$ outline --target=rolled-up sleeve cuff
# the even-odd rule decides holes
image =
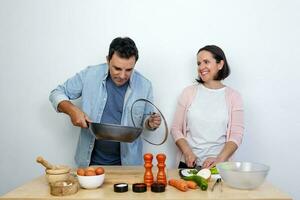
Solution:
[[[228,141],[234,142],[238,147],[240,146],[241,142],[242,142],[240,138],[237,138],[231,137]]]
[[[176,132],[178,133],[174,132],[171,132],[171,133],[173,137],[175,142],[178,142],[176,141],[183,138],[184,139],[185,138],[182,133],[178,132],[180,133]]]
[[[60,112],[58,111],[58,107],[59,103],[65,100],[69,100],[70,99],[66,96],[61,94],[59,95],[55,95],[55,98],[52,94],[50,97],[50,100],[54,109],[57,111],[55,112]]]

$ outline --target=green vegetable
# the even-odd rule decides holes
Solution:
[[[210,168],[211,174],[219,174],[219,173],[216,167],[212,167],[214,168]]]
[[[187,172],[190,174],[196,175],[198,172],[198,170],[194,169],[192,169]]]
[[[194,169],[180,169],[179,172],[180,177],[192,176],[197,174],[198,172],[198,170]]]
[[[193,175],[192,176],[184,177],[183,178],[184,180],[188,180],[196,182],[197,184],[201,189],[202,190],[204,191],[207,190],[208,186],[208,181],[202,177],[201,176]]]

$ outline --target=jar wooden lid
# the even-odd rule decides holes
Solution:
[[[156,182],[152,184],[151,187],[151,191],[154,192],[158,193],[163,192],[165,192],[165,189],[166,185],[162,183],[158,183]]]
[[[132,191],[135,192],[140,193],[148,191],[147,190],[147,185],[144,183],[136,183],[132,185]]]
[[[122,193],[123,192],[127,192],[128,190],[128,184],[126,183],[116,183],[118,184],[114,184],[114,192]]]

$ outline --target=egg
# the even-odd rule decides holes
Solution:
[[[91,167],[87,167],[86,170],[87,171],[95,171],[95,168]]]
[[[95,176],[96,175],[95,171],[90,170],[86,170],[84,175],[87,176]]]
[[[84,176],[85,174],[85,170],[81,168],[78,168],[77,171],[77,175]]]
[[[104,174],[104,169],[101,167],[97,167],[95,170],[96,174],[99,175]]]

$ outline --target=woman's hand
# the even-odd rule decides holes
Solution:
[[[195,154],[193,152],[191,148],[188,144],[186,140],[183,138],[181,138],[176,141],[176,144],[179,148],[183,154],[183,155],[185,159],[185,164],[189,167],[194,167],[196,163],[197,158]]]
[[[202,168],[207,168],[209,169],[215,166],[217,163],[218,163],[223,161],[216,157],[208,157],[203,163]]]
[[[183,153],[185,158],[185,162],[188,167],[194,167],[196,163],[197,158],[195,154],[191,151],[187,151],[189,152]]]
[[[204,168],[210,168],[214,167],[217,163],[227,161],[230,157],[236,150],[238,148],[237,144],[231,141],[227,141],[229,142],[226,142],[224,147],[220,153],[217,157],[208,157],[204,162],[202,166]]]

